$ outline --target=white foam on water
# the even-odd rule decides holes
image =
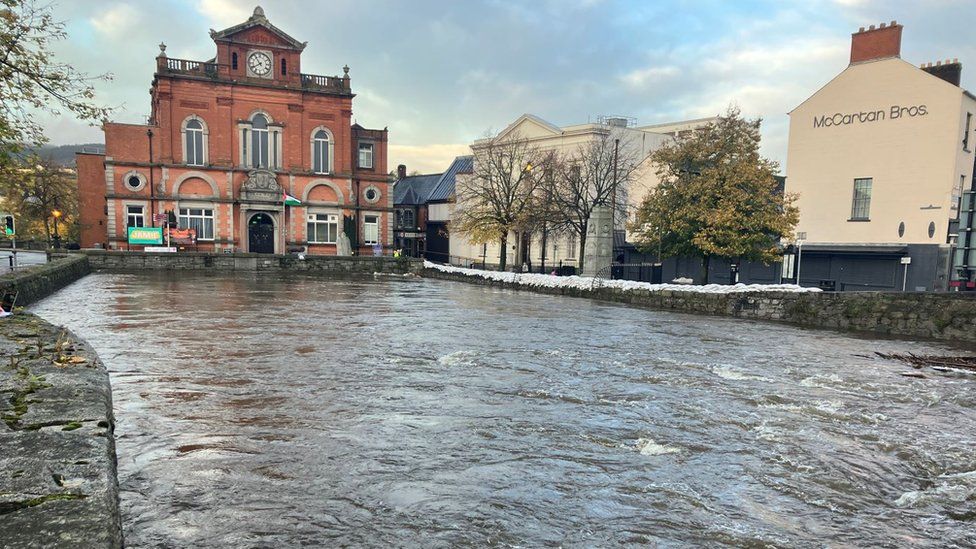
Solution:
[[[654,456],[681,452],[679,448],[664,445],[656,443],[653,439],[639,438],[635,444],[637,449],[641,455],[650,456]]]
[[[473,351],[456,351],[438,358],[438,363],[443,366],[474,366],[475,364],[474,360],[478,354]]]
[[[721,365],[717,366],[713,366],[711,370],[714,374],[723,379],[737,381],[766,381],[766,378],[759,376],[748,374],[741,370],[728,365]]]

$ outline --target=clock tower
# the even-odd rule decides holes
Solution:
[[[176,224],[183,232],[181,246],[188,250],[221,252],[339,254],[340,233],[344,233],[356,254],[390,253],[392,236],[392,197],[386,163],[388,130],[365,128],[352,122],[353,98],[348,65],[339,76],[301,73],[301,54],[307,46],[271,23],[259,6],[246,21],[223,30],[210,32],[217,54],[209,60],[172,58],[161,43],[151,90],[151,114],[147,125],[105,123],[106,154],[79,156],[79,189],[82,202],[82,244],[117,249],[140,249],[127,238],[128,229]]]

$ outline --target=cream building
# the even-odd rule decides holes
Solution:
[[[628,218],[632,217],[643,198],[657,183],[657,177],[648,159],[650,153],[690,131],[716,121],[717,117],[684,121],[648,126],[638,126],[630,119],[619,117],[608,117],[597,122],[560,127],[531,114],[524,114],[497,135],[496,139],[516,138],[524,140],[541,151],[552,151],[561,155],[574,155],[589,143],[609,136],[620,139],[620,157],[637,157],[645,160],[636,171],[634,179],[625,191],[627,216],[614,220],[618,231],[624,229]],[[499,243],[478,244],[470,242],[464,235],[452,232],[450,239],[451,262],[461,264],[476,263],[497,264],[499,256]],[[577,266],[581,253],[578,238],[575,234],[548,235],[545,252],[546,266]],[[543,255],[541,235],[534,235],[530,247],[528,261],[535,269],[541,264]],[[454,203],[431,207],[431,218],[449,220],[454,208]],[[509,237],[508,261],[511,266],[517,266],[517,244],[513,234]],[[471,145],[475,151],[484,140],[480,140]]]
[[[950,222],[957,218],[958,196],[972,181],[976,138],[973,134],[976,97],[959,87],[961,66],[956,60],[916,66],[900,59],[902,26],[893,22],[853,33],[850,65],[790,113],[786,190],[797,194],[800,219],[796,232],[802,243],[800,279],[804,285],[833,284],[838,289],[941,289],[947,287]]]

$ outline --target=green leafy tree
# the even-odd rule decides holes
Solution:
[[[94,103],[94,82],[110,79],[110,75],[90,76],[75,69],[70,65],[58,61],[51,50],[52,43],[66,39],[65,24],[55,19],[50,4],[38,4],[31,0],[0,0],[0,165],[10,161],[14,153],[27,145],[37,146],[46,142],[42,128],[36,118],[37,112],[47,112],[54,115],[69,113],[80,119],[95,122],[103,120],[110,110]]]
[[[30,155],[0,169],[0,198],[5,212],[14,215],[17,225],[17,239],[43,238],[50,243],[57,222],[58,235],[65,240],[76,240],[78,236],[78,207],[77,178],[74,170],[59,165],[48,158],[43,158],[36,155]],[[55,211],[60,215],[56,222]]]
[[[768,264],[780,257],[779,241],[782,237],[791,236],[798,220],[798,211],[794,204],[796,198],[781,191],[775,178],[779,165],[759,154],[761,119],[745,120],[737,108],[731,107],[718,121],[696,131],[690,136],[658,150],[651,154],[660,182],[641,205],[632,228],[637,234],[638,245],[645,252],[658,253],[659,257],[694,256],[702,258],[703,282],[707,284],[710,259],[717,258],[761,261]]]

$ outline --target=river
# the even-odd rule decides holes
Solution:
[[[651,311],[598,302],[431,280],[388,278],[341,281],[254,274],[93,274],[32,307],[33,311],[89,340],[105,362],[113,382],[124,531],[128,547],[503,546],[733,545],[738,546],[973,546],[976,540],[976,376],[928,371],[924,380],[902,376],[911,367],[873,357],[874,351],[933,353],[949,351],[943,344],[872,338],[758,322]]]

